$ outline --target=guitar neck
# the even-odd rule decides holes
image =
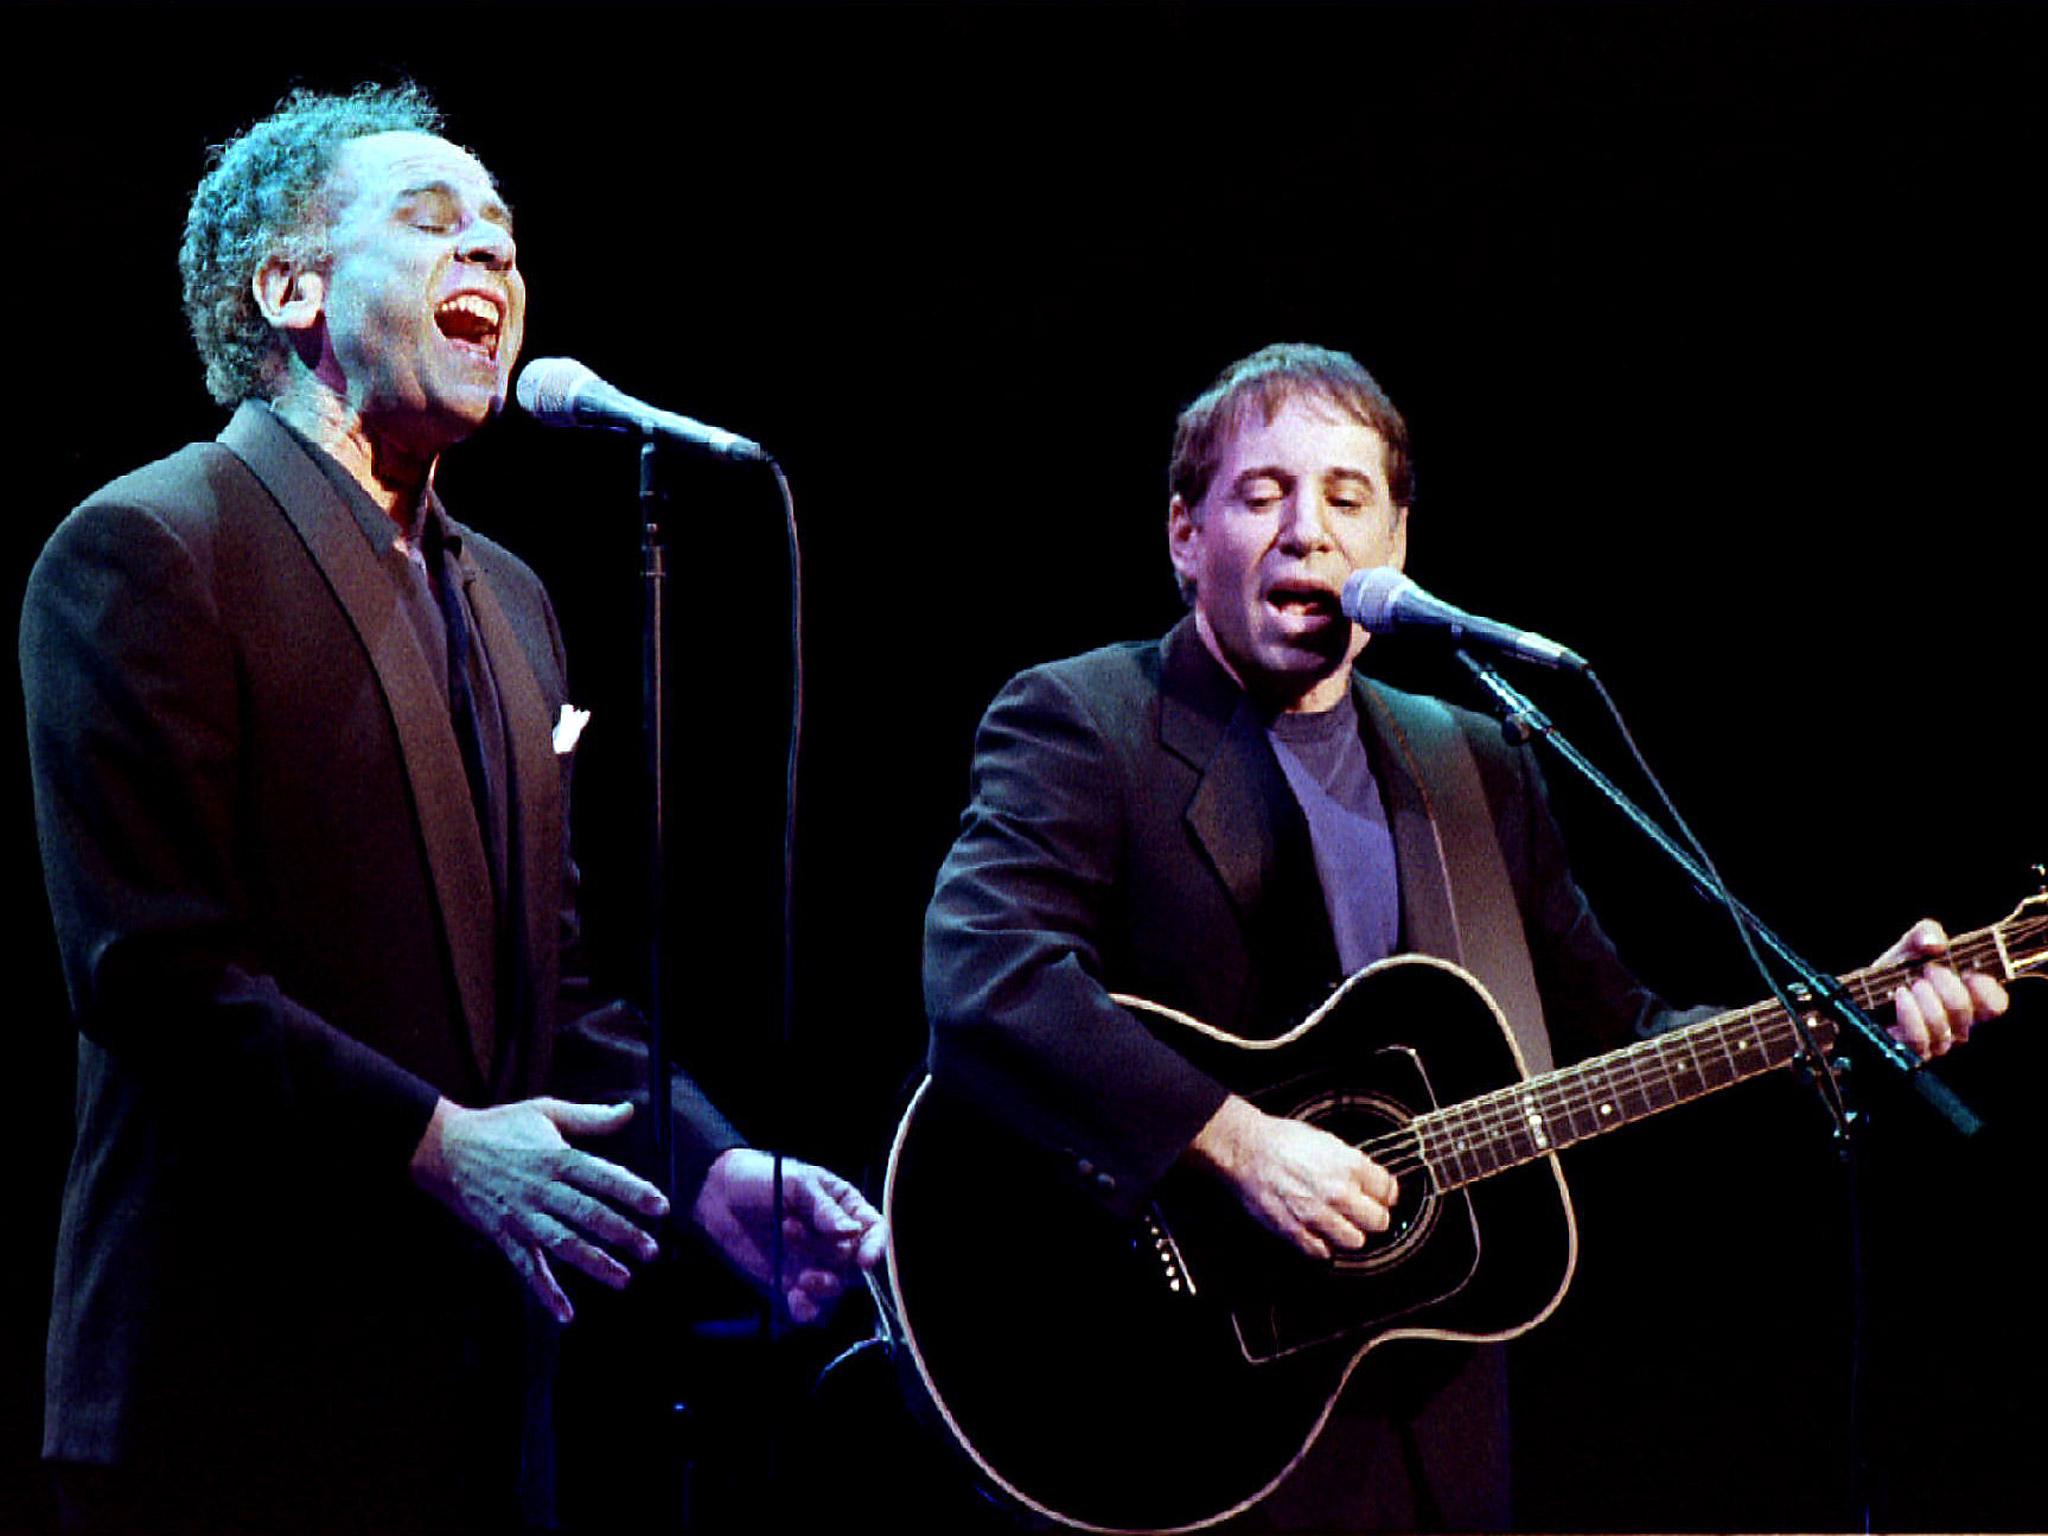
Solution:
[[[1740,1009],[1416,1118],[1409,1126],[1438,1189],[1447,1190],[1468,1184],[1792,1063],[1805,1048],[1794,1020],[1780,1003],[1771,1001]],[[1974,970],[2007,979],[2017,972],[2006,941],[2016,919],[1952,940],[1948,959],[1960,970]],[[1915,974],[1915,963],[1876,965],[1838,979],[1857,1006],[1872,1011]],[[1823,1051],[1833,1045],[1837,1026],[1824,1014],[1808,1014],[1806,1026]]]

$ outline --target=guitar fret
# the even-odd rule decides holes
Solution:
[[[1419,1152],[1440,1191],[1469,1184],[1789,1063],[1804,1050],[1800,1030],[1781,1004],[1770,1000],[1417,1117]],[[2048,955],[2048,918],[2028,910],[1993,927],[1952,940],[1946,962],[1958,970],[1980,970],[2006,981],[2039,967]],[[1843,990],[1866,1011],[1881,1008],[1895,988],[1911,980],[1917,966],[1887,964],[1838,978]],[[1822,1050],[1832,1045],[1837,1026],[1818,1011],[1808,1018],[1808,1028]]]
[[[1695,1056],[1700,1065],[1702,1081],[1710,1090],[1730,1085],[1739,1080],[1739,1071],[1736,1061],[1728,1048],[1724,1030],[1708,1030],[1693,1036],[1697,1046]]]
[[[1575,1081],[1561,1080],[1550,1087],[1543,1099],[1544,1127],[1547,1136],[1555,1147],[1569,1146],[1584,1138],[1584,1108]]]
[[[1631,1053],[1631,1064],[1642,1099],[1648,1107],[1645,1113],[1652,1113],[1675,1106],[1681,1100],[1667,1071],[1646,1071],[1651,1056],[1657,1057],[1657,1064],[1661,1066],[1661,1052],[1653,1041],[1646,1050]]]
[[[1470,1106],[1458,1106],[1427,1118],[1440,1135],[1440,1157],[1447,1166],[1449,1176],[1439,1175],[1439,1183],[1448,1188],[1474,1182],[1486,1173],[1474,1156]]]
[[[1636,1080],[1628,1068],[1628,1055],[1624,1053],[1611,1058],[1605,1074],[1608,1081],[1608,1097],[1616,1124],[1623,1124],[1649,1111],[1649,1107],[1636,1092]]]
[[[1564,1139],[1565,1144],[1575,1143],[1598,1134],[1601,1127],[1599,1114],[1585,1080],[1586,1074],[1575,1071],[1568,1081],[1561,1083],[1558,1098],[1568,1134]]]
[[[1438,1191],[1448,1190],[1473,1181],[1475,1174],[1455,1142],[1455,1135],[1444,1112],[1421,1117],[1415,1124],[1422,1130],[1426,1157]]]
[[[1603,1060],[1589,1064],[1591,1069],[1587,1074],[1594,1086],[1594,1097],[1592,1103],[1594,1118],[1594,1134],[1603,1133],[1625,1122],[1625,1107],[1607,1063]]]
[[[1699,1095],[1704,1089],[1697,1065],[1693,1043],[1680,1032],[1655,1043],[1660,1064],[1673,1093],[1673,1103],[1682,1102]]]
[[[1800,1041],[1781,1008],[1757,1007],[1693,1026],[1423,1117],[1426,1155],[1439,1188],[1451,1188],[1477,1181],[1787,1063],[1800,1054]],[[1831,1040],[1833,1030],[1823,1025],[1821,1036]]]
[[[1483,1108],[1472,1119],[1472,1143],[1475,1160],[1489,1174],[1514,1165],[1514,1160],[1504,1149],[1495,1125]],[[1480,1101],[1480,1105],[1490,1107],[1491,1099]]]

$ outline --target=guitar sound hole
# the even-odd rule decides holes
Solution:
[[[1330,1261],[1333,1268],[1346,1273],[1371,1273],[1389,1268],[1403,1261],[1410,1252],[1427,1241],[1441,1216],[1442,1203],[1430,1190],[1427,1172],[1421,1166],[1394,1167],[1401,1191],[1388,1231],[1369,1235],[1365,1247],[1356,1251],[1337,1250]],[[1364,1147],[1408,1126],[1413,1116],[1407,1107],[1389,1095],[1331,1089],[1307,1100],[1290,1112],[1292,1117],[1317,1126],[1357,1147]]]

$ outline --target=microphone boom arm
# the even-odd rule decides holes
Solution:
[[[1530,700],[1492,668],[1460,649],[1457,656],[1490,696],[1507,727],[1520,741],[1539,736],[1685,873],[1707,899],[1725,902],[1741,924],[1789,971],[1800,1001],[1833,1016],[1850,1036],[1860,1039],[1891,1072],[1905,1080],[1951,1127],[1967,1138],[1982,1129],[1983,1121],[1938,1077],[1923,1070],[1924,1063],[1881,1028],[1845,991],[1837,979],[1808,963],[1706,872],[1700,863],[1583,755]]]

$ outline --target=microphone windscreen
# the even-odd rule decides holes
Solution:
[[[1391,567],[1376,567],[1355,572],[1344,584],[1340,598],[1341,607],[1345,615],[1370,632],[1379,632],[1393,627],[1397,621],[1396,607],[1402,594],[1414,586],[1413,582],[1398,570]]]
[[[515,388],[516,402],[528,413],[551,425],[573,424],[576,396],[597,376],[590,368],[570,358],[542,358],[528,363],[519,376]]]

